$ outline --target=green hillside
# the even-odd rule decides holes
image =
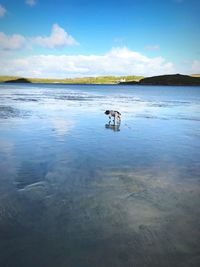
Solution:
[[[121,81],[138,81],[144,77],[140,76],[100,76],[98,77],[90,77],[76,78],[56,79],[36,78],[25,78],[26,80],[32,83],[52,83],[71,84],[117,84]],[[22,77],[8,76],[0,76],[0,82],[17,82],[20,80],[18,79],[23,79]]]

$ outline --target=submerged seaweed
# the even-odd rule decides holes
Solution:
[[[1,118],[3,119],[14,118],[19,117],[23,118],[21,117],[27,117],[31,114],[30,113],[29,111],[22,110],[15,108],[14,108],[10,106],[0,106],[0,120]]]

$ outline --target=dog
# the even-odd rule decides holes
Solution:
[[[121,113],[117,111],[111,110],[107,110],[106,109],[105,114],[109,116],[110,122],[112,117],[114,118],[113,121],[115,125],[115,122],[120,123],[121,121]]]

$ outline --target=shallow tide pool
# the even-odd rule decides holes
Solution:
[[[200,87],[124,86],[77,85],[1,84],[0,89],[0,266],[9,267],[129,267],[200,267],[200,113]],[[108,118],[103,114],[106,109],[119,110],[122,114],[121,125],[108,125]]]

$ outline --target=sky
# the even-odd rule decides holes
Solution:
[[[187,74],[200,74],[200,0],[103,0],[99,1],[91,0],[5,0],[0,0],[0,75],[7,75],[29,77],[54,78],[82,77],[106,75],[138,75],[147,76],[178,73]]]

